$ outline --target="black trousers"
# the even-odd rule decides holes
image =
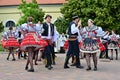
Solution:
[[[52,65],[52,57],[53,47],[51,45],[47,45],[49,46],[46,46],[44,51],[45,57],[47,60],[47,64],[45,65],[50,66]]]
[[[63,47],[60,47],[60,53],[65,53],[65,51]]]
[[[79,44],[78,40],[73,40],[75,41],[69,41],[68,51],[66,55],[66,58],[65,65],[67,65],[70,57],[71,55],[76,56],[76,66],[80,66],[82,64],[80,64],[79,51]]]

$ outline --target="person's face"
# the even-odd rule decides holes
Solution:
[[[49,17],[47,17],[46,20],[49,24],[51,22],[51,18]]]
[[[40,20],[39,22],[38,20],[38,24],[41,24]]]
[[[79,20],[78,18],[73,21],[77,24],[78,24]]]
[[[112,31],[112,34],[114,34],[114,31]]]
[[[93,23],[90,21],[88,21],[88,27],[91,27]]]
[[[62,33],[62,36],[64,36],[64,33]]]

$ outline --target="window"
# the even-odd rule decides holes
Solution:
[[[15,26],[15,22],[11,21],[7,21],[5,25],[7,27],[11,26]]]

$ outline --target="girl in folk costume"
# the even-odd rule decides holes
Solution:
[[[89,19],[88,22],[88,26],[83,29],[82,34],[86,35],[84,37],[84,38],[82,46],[80,50],[81,52],[85,53],[86,57],[86,60],[88,68],[86,69],[87,71],[91,70],[90,56],[92,55],[93,57],[94,67],[94,71],[98,70],[97,69],[97,54],[96,53],[100,51],[99,48],[97,40],[97,36],[99,32],[100,34],[102,31],[103,30],[99,30],[99,28],[92,23],[94,23],[93,20]]]
[[[32,23],[33,19],[34,18],[30,17],[28,19],[28,23],[22,25],[21,33],[24,35],[24,39],[22,41],[21,46],[21,50],[29,52],[28,53],[28,58],[27,63],[25,69],[26,71],[27,69],[29,73],[30,72],[34,72],[33,63],[33,59],[34,51],[40,48],[41,46],[40,42],[41,43],[43,42],[39,41],[39,39],[36,33],[37,29],[35,24]],[[30,63],[31,68],[28,70],[28,66]]]
[[[22,40],[24,37],[20,31],[21,27],[20,25],[18,28],[17,26],[16,34],[17,40],[20,45],[22,41]],[[20,59],[20,57],[23,57],[22,54],[22,52],[19,47],[17,51],[18,51],[18,59]],[[26,59],[25,55],[27,54],[24,54],[24,58],[25,59]]]
[[[18,48],[19,46],[19,45],[16,39],[15,38],[15,32],[13,31],[13,27],[9,27],[9,31],[8,31],[3,35],[4,37],[4,39],[6,39],[4,46],[4,48],[9,50],[9,53],[7,59],[8,61],[9,59],[10,54],[12,54],[13,58],[12,61],[15,61],[14,53],[14,49]]]
[[[120,39],[119,35],[115,34],[115,31],[112,30],[111,33],[112,33],[109,37],[110,42],[109,40],[108,50],[109,48],[111,51],[111,60],[113,60],[113,51],[115,48],[116,54],[116,61],[118,58],[118,53],[117,49],[119,49],[118,42],[119,37]]]
[[[43,42],[43,40],[41,39],[41,34],[44,31],[42,23],[39,20],[38,23],[36,24],[36,30],[37,30],[36,32],[37,32],[37,35],[40,40],[41,41]],[[35,51],[33,58],[35,59],[35,65],[38,65],[37,61],[38,61],[38,54],[40,54],[40,56],[39,57],[41,58],[42,55],[44,55],[42,54],[42,51],[44,51],[44,47],[43,47]],[[44,46],[44,43],[41,43],[41,46]],[[45,42],[45,41],[44,41]]]

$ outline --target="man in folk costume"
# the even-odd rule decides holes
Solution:
[[[64,65],[64,69],[65,69],[69,68],[68,63],[69,60],[71,55],[76,57],[76,63],[75,64],[76,68],[83,68],[83,66],[81,66],[79,55],[79,43],[82,39],[81,40],[81,36],[79,32],[79,27],[81,26],[81,22],[79,22],[79,19],[77,15],[76,15],[72,17],[72,22],[70,22],[68,30],[69,39],[68,40],[68,50],[66,56]]]
[[[45,57],[47,60],[47,62],[45,66],[47,68],[50,70],[54,67],[50,66],[53,64],[51,63],[55,64],[55,55],[54,51],[55,41],[57,40],[58,36],[57,34],[59,33],[57,32],[55,27],[54,24],[51,23],[52,16],[50,15],[46,15],[45,19],[46,21],[47,22],[43,23],[43,27],[44,31],[41,35],[42,36],[40,37],[48,42],[48,46],[45,47],[45,52],[44,50]],[[52,58],[51,56],[52,54]]]

